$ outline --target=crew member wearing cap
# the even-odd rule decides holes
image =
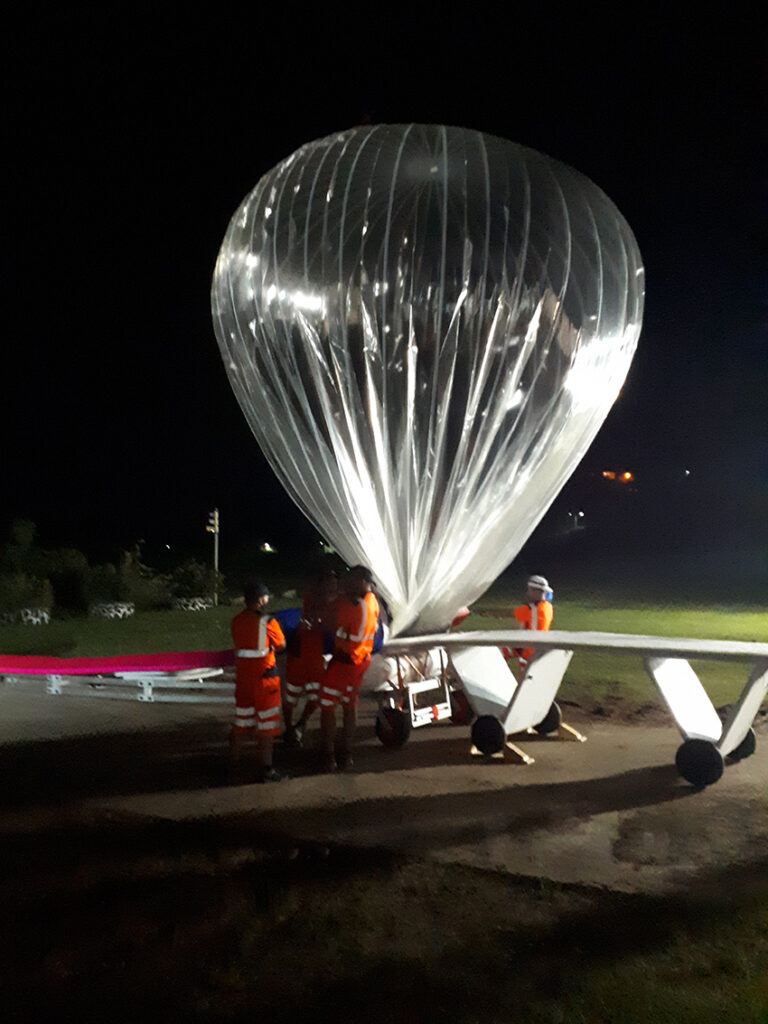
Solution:
[[[321,745],[326,771],[351,767],[359,690],[362,678],[369,665],[380,611],[379,603],[372,591],[372,574],[366,567],[358,565],[351,568],[343,581],[343,593],[337,600],[336,632],[333,653],[322,682],[320,693],[321,721]],[[335,754],[336,708],[340,704],[343,709],[343,742],[340,748],[338,762]]]
[[[269,598],[268,588],[262,583],[250,581],[244,587],[245,609],[234,617],[231,625],[236,665],[235,717],[231,735],[230,755],[233,774],[238,775],[245,741],[255,732],[258,767],[257,781],[264,782],[280,781],[282,777],[272,765],[273,743],[280,730],[281,698],[280,681],[276,667],[276,655],[285,649],[285,639],[279,623],[264,612]]]
[[[540,575],[533,575],[527,580],[526,603],[514,608],[512,613],[514,618],[520,623],[520,629],[546,631],[550,629],[553,618],[552,591],[546,578]],[[521,678],[533,653],[533,648],[515,648],[512,653],[516,656],[518,660]]]

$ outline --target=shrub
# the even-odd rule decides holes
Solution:
[[[211,567],[193,559],[189,559],[177,567],[171,574],[170,584],[172,593],[175,598],[188,598],[212,596],[216,590],[220,593],[223,587],[223,577]]]
[[[121,601],[127,600],[127,586],[114,564],[109,563],[92,567],[89,573],[88,587],[89,603],[99,603]]]
[[[0,576],[0,613],[4,615],[14,615],[23,608],[43,608],[50,609],[52,601],[51,583],[47,580],[41,580],[20,572]]]
[[[89,590],[91,570],[84,554],[74,549],[62,549],[51,553],[48,557],[50,579],[57,608],[72,613],[83,613],[87,611],[90,597]]]
[[[168,577],[159,574],[141,561],[141,542],[138,542],[132,552],[124,552],[119,574],[120,584],[120,594],[118,599],[134,602],[137,610],[150,610],[170,606],[171,596]]]

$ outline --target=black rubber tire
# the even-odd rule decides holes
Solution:
[[[756,735],[754,729],[750,728],[747,734],[741,742],[731,753],[727,755],[728,759],[737,762],[749,757],[755,753],[756,747]]]
[[[490,756],[503,750],[506,740],[506,735],[502,723],[493,715],[483,715],[478,717],[472,725],[471,736],[474,746],[486,756]]]
[[[403,746],[410,736],[412,725],[409,713],[396,708],[381,706],[378,711],[375,722],[376,736],[385,747],[394,748]]]
[[[560,727],[562,720],[562,714],[559,705],[554,701],[548,711],[544,719],[534,727],[536,732],[541,735],[545,735],[553,733]]]
[[[719,750],[711,741],[702,739],[688,739],[678,749],[676,756],[676,766],[679,774],[696,788],[702,788],[712,784],[719,780],[723,773],[724,767],[724,760]]]
[[[451,722],[457,725],[469,725],[473,720],[475,715],[463,690],[455,690],[450,692]]]

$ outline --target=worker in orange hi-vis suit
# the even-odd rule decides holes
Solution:
[[[369,664],[380,612],[378,600],[371,591],[372,575],[369,569],[359,565],[351,568],[343,581],[344,593],[337,600],[336,631],[333,654],[327,668],[320,692],[321,722],[321,742],[325,771],[335,771],[337,767],[343,769],[353,766],[352,750],[357,719],[357,704],[361,680]],[[343,709],[343,743],[340,749],[338,761],[335,754],[336,708],[340,704]]]
[[[236,666],[235,717],[232,729],[230,750],[231,768],[235,776],[239,773],[244,743],[255,733],[258,767],[257,782],[280,781],[283,776],[272,766],[274,737],[280,734],[281,697],[280,682],[276,667],[276,654],[285,649],[285,639],[279,623],[264,612],[270,593],[264,584],[250,581],[244,587],[245,609],[233,618],[231,625]]]
[[[324,652],[326,635],[336,633],[336,602],[338,595],[338,579],[335,572],[328,570],[317,576],[309,590],[304,595],[302,605],[302,617],[287,646],[283,711],[285,729],[284,740],[288,746],[301,747],[304,727],[309,718],[319,705],[320,687],[325,674],[325,661]],[[304,707],[297,723],[292,722],[297,703],[305,697]]]
[[[531,630],[546,631],[550,629],[553,618],[553,607],[552,603],[553,593],[546,578],[540,575],[533,575],[527,580],[526,603],[513,609],[512,615],[518,622],[522,630]],[[519,679],[523,676],[528,662],[533,654],[533,648],[514,648],[512,653],[517,657],[519,666]]]

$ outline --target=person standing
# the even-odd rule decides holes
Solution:
[[[553,607],[552,603],[553,593],[546,578],[540,575],[533,575],[527,580],[526,599],[525,603],[513,609],[512,614],[523,630],[531,630],[546,631],[550,629],[553,618]],[[514,648],[512,652],[518,659],[519,669],[519,679],[523,676],[528,662],[533,654],[533,648]]]
[[[320,573],[303,597],[301,621],[288,642],[285,673],[285,688],[283,712],[285,729],[284,740],[288,746],[301,747],[304,727],[309,718],[318,706],[320,686],[325,674],[325,660],[324,655],[327,634],[335,634],[335,610],[338,593],[338,581],[336,573],[331,570]],[[297,703],[305,697],[304,707],[297,723],[292,722]]]
[[[257,782],[279,782],[283,777],[272,765],[274,739],[280,732],[281,698],[280,680],[276,666],[276,655],[285,649],[285,638],[278,622],[266,614],[265,609],[269,599],[269,590],[263,583],[250,581],[244,587],[245,609],[233,618],[231,626],[236,666],[235,719],[232,727],[230,747],[230,766],[232,775],[236,777],[242,773],[243,748],[248,739],[255,733],[257,765]]]
[[[353,763],[352,751],[357,720],[357,706],[361,680],[369,665],[380,612],[379,603],[372,591],[373,578],[369,568],[358,565],[351,568],[343,581],[343,593],[338,599],[336,607],[337,613],[333,653],[325,673],[320,692],[321,722],[321,744],[325,770],[332,771],[351,767]],[[336,709],[340,704],[343,709],[343,739],[337,760],[335,748]]]

